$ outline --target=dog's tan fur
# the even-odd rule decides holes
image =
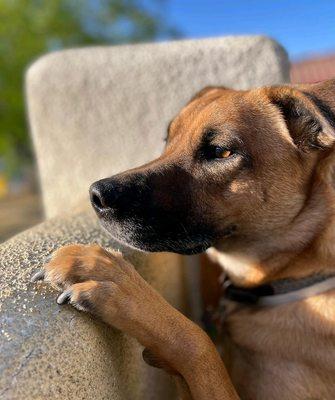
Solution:
[[[222,127],[224,136],[236,131],[251,153],[254,171],[241,169],[237,162],[226,165],[225,174],[230,177],[222,184],[221,172],[213,169],[211,173],[212,182],[207,191],[199,192],[198,201],[217,211],[217,224],[238,221],[239,235],[218,240],[209,252],[211,257],[219,263],[236,285],[249,287],[281,278],[298,278],[315,274],[333,274],[335,270],[335,220],[334,159],[335,121],[329,120],[329,110],[335,112],[335,80],[310,86],[262,88],[246,91],[236,91],[223,88],[208,88],[199,93],[181,112],[170,126],[168,143],[165,153],[153,163],[167,163],[179,158],[190,156],[194,144],[199,142],[204,128],[209,125]],[[98,247],[71,246],[59,250],[46,268],[48,281],[71,290],[71,302],[100,316],[108,323],[136,337],[161,362],[161,366],[184,380],[184,396],[197,400],[238,398],[235,389],[242,399],[280,400],[335,399],[335,358],[333,349],[335,344],[335,290],[305,300],[267,309],[229,304],[224,328],[226,347],[223,355],[231,380],[214,346],[203,331],[173,308],[139,276],[132,266],[117,254],[110,254]],[[311,114],[322,128],[314,132],[310,122]],[[292,106],[295,111],[286,113]],[[221,198],[217,193],[224,190]]]

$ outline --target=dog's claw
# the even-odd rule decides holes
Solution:
[[[58,297],[56,301],[57,303],[57,304],[61,305],[69,303],[69,302],[71,298],[71,291],[67,290],[63,292],[58,296]]]
[[[45,258],[45,264],[49,263],[52,259],[52,256],[54,255],[50,254]]]
[[[42,269],[38,271],[31,277],[31,282],[33,283],[44,279],[45,277],[45,271]]]

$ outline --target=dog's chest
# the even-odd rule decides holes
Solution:
[[[242,349],[235,348],[231,352],[231,356],[235,357],[236,361],[231,364],[230,374],[234,386],[243,400],[281,400],[285,399],[294,400],[333,400],[335,397],[334,371],[319,370],[306,364],[285,359],[268,357],[267,355],[255,354],[251,352],[247,352]]]
[[[224,331],[227,345],[226,352],[229,356],[228,366],[234,383],[240,392],[241,398],[250,399],[256,398],[260,400],[270,398],[274,400],[286,398],[303,400],[310,399],[335,399],[335,383],[333,377],[335,373],[335,304],[328,304],[335,302],[330,297],[319,299],[282,306],[274,309],[266,309],[260,310],[247,308],[237,309],[228,314],[224,324]],[[324,310],[331,306],[333,307],[327,314]]]

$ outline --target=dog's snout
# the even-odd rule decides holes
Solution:
[[[101,180],[96,182],[91,185],[90,190],[90,199],[92,204],[94,208],[100,211],[107,209],[113,208],[119,196],[119,193],[115,185],[111,182],[106,182],[105,180]]]

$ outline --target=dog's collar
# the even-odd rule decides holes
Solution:
[[[233,285],[228,279],[223,280],[222,285],[222,295],[223,299],[228,299],[232,301],[248,305],[254,305],[267,307],[280,305],[305,299],[309,297],[315,296],[335,288],[335,275],[315,275],[297,279],[285,279],[274,281],[268,284],[264,284],[253,288],[244,288]]]
[[[307,298],[321,294],[335,288],[335,275],[314,275],[299,279],[284,279],[275,281],[252,288],[244,288],[233,285],[230,280],[221,276],[219,282],[221,289],[221,293],[220,298],[216,306],[207,306],[202,317],[202,322],[208,334],[217,340],[222,332],[224,322],[227,317],[227,302],[232,301],[248,307],[272,307],[303,300]]]

